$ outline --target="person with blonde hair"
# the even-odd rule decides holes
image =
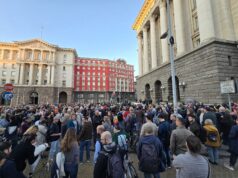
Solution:
[[[68,129],[62,141],[61,142],[61,150],[64,154],[65,156],[65,160],[64,165],[66,177],[65,175],[65,178],[71,177],[69,178],[76,178],[77,176],[78,171],[79,153],[79,148],[76,135],[76,129],[72,127],[73,128],[68,128]]]

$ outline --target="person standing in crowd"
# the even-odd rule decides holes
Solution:
[[[176,115],[175,114],[171,114],[170,117],[171,124],[170,122],[170,128],[171,132],[176,129]]]
[[[146,114],[146,118],[145,116],[146,120],[146,123],[151,123],[153,125],[154,135],[157,136],[158,134],[158,129],[157,125],[153,123],[153,115],[151,114]],[[143,126],[142,125],[142,127],[143,127]]]
[[[103,125],[105,129],[105,131],[108,131],[112,133],[113,131],[113,129],[110,118],[108,116],[104,116],[103,121]]]
[[[154,131],[154,127],[152,123],[148,122],[143,125],[141,131],[141,137],[138,144],[137,151],[137,156],[139,160],[139,168],[144,174],[144,178],[152,178],[152,176],[155,178],[160,178],[160,172],[163,172],[165,167],[163,166],[162,166],[164,158],[163,147],[158,137],[155,136]]]
[[[66,176],[64,177],[66,178],[70,177],[71,178],[77,178],[78,171],[79,153],[79,148],[76,135],[76,129],[74,128],[69,128],[66,133],[61,143],[61,151],[64,153],[65,157],[64,168]]]
[[[103,125],[99,125],[97,128],[97,140],[95,145],[94,160],[94,165],[96,163],[98,156],[98,155],[101,150],[101,143],[100,139],[101,135],[105,130],[104,126]]]
[[[189,124],[188,125],[188,130],[190,130],[193,134],[199,138],[201,137],[201,128],[197,121],[196,120],[195,116],[192,114],[190,114],[187,116]]]
[[[230,170],[233,171],[235,170],[234,167],[237,161],[238,155],[238,116],[235,121],[236,121],[236,125],[234,125],[231,129],[230,134],[229,132],[230,146],[230,159],[229,163],[225,163],[224,166]]]
[[[83,127],[79,135],[79,138],[78,138],[80,142],[80,164],[84,163],[83,162],[84,149],[86,149],[86,154],[87,162],[90,162],[90,148],[92,136],[92,124],[89,120],[88,122],[88,115],[86,115],[88,114],[84,115],[83,120]]]
[[[53,123],[51,125],[49,129],[50,141],[50,145],[51,145],[49,153],[49,164],[51,164],[54,160],[56,155],[59,151],[59,141],[61,133],[60,131],[60,127],[58,123],[60,119],[60,116],[58,115],[53,118]]]
[[[193,135],[193,133],[185,128],[186,120],[179,114],[177,114],[176,117],[176,125],[178,127],[174,130],[172,132],[170,140],[170,147],[171,153],[173,156],[173,157],[178,155],[180,154],[184,154],[187,150],[186,144],[186,140],[188,136]]]
[[[202,124],[204,126],[206,120],[208,119],[212,120],[213,124],[217,127],[217,118],[214,112],[211,111],[213,110],[209,107],[204,107],[204,114]]]
[[[97,126],[102,124],[102,118],[100,114],[99,110],[96,110],[94,115],[92,119],[93,131],[93,142],[95,145],[97,137],[97,133],[96,130]]]
[[[166,119],[166,115],[164,113],[160,113],[159,117],[158,115],[159,123],[158,136],[163,145],[164,150],[166,155],[166,164],[167,162],[166,166],[169,168],[171,168],[171,160],[169,148],[170,140],[170,134],[171,136],[170,128],[170,124],[164,119]]]
[[[101,137],[102,149],[99,153],[96,163],[94,167],[94,171],[93,172],[94,178],[123,178],[124,176],[123,164],[120,156],[118,156],[116,143],[112,142],[112,137],[110,132],[106,131],[101,134]],[[111,175],[108,175],[110,171]],[[108,170],[108,169],[109,168],[111,170]]]
[[[14,161],[8,157],[10,155],[11,151],[11,146],[10,142],[1,142],[0,145],[0,177],[3,178],[26,178],[24,174],[16,169],[16,165]]]
[[[206,145],[209,157],[209,160],[211,164],[218,165],[218,161],[219,157],[218,149],[221,145],[220,135],[219,134],[218,130],[213,123],[214,122],[210,119],[206,119],[204,123],[205,125],[203,127],[205,131],[206,135],[206,140],[205,145]]]
[[[202,156],[200,155],[201,147],[201,143],[199,139],[195,136],[193,135],[191,135],[187,137],[186,141],[186,145],[188,150],[185,154],[181,154],[175,157],[173,161],[173,165],[176,169],[176,178],[208,178],[210,174],[210,169],[208,161]]]

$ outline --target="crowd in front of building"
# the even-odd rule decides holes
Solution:
[[[230,160],[223,165],[233,172],[237,160],[238,152],[238,119],[237,115],[238,107],[237,103],[232,105],[232,110],[228,110],[226,105],[212,106],[205,106],[201,104],[196,104],[180,105],[178,109],[178,113],[174,113],[172,105],[166,104],[162,104],[158,105],[138,103],[135,105],[129,104],[123,105],[97,104],[85,105],[76,104],[62,105],[29,105],[14,107],[8,107],[2,106],[0,111],[1,115],[0,124],[1,138],[0,149],[0,174],[2,178],[23,177],[33,177],[36,169],[44,158],[48,160],[46,165],[50,172],[50,177],[55,178],[60,176],[73,178],[80,174],[79,167],[87,162],[93,164],[94,169],[92,173],[94,178],[122,178],[130,176],[138,177],[135,167],[130,160],[130,156],[129,152],[136,152],[139,164],[139,170],[143,173],[145,178],[159,178],[161,173],[173,167],[176,169],[177,178],[181,177],[186,178],[199,177],[208,178],[211,172],[211,164],[216,165],[222,164],[219,160],[219,150],[222,144],[229,146]],[[89,151],[94,151],[93,159]]]

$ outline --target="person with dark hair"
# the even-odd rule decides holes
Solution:
[[[188,122],[188,128],[193,134],[199,138],[200,138],[201,134],[201,128],[197,121],[196,122],[196,118],[195,115],[191,114],[189,114],[188,116],[187,114]]]
[[[3,178],[26,178],[23,173],[18,171],[16,168],[15,162],[12,160],[8,158],[8,156],[11,152],[11,146],[10,142],[1,142],[0,145],[0,177]]]
[[[202,156],[200,154],[201,148],[201,144],[200,139],[193,135],[191,135],[187,137],[186,142],[186,146],[188,150],[185,154],[181,154],[175,157],[173,161],[173,165],[176,169],[176,178],[197,178],[197,177],[201,178],[205,178],[209,177],[210,173],[210,169],[208,161]]]
[[[83,162],[83,156],[84,150],[86,147],[86,152],[87,162],[90,162],[90,148],[92,136],[92,132],[93,128],[92,123],[88,120],[88,116],[86,114],[83,118],[83,126],[81,131],[79,135],[80,147],[80,164],[84,163]]]
[[[176,117],[176,124],[177,128],[174,130],[172,132],[170,139],[170,147],[171,153],[173,156],[177,156],[177,155],[185,153],[187,149],[186,146],[186,140],[188,136],[193,135],[193,133],[185,128],[186,120],[179,114],[177,114]]]

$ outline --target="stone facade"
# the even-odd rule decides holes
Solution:
[[[187,99],[192,99],[209,104],[214,103],[218,103],[227,102],[227,95],[221,95],[220,86],[220,81],[224,81],[228,79],[233,79],[238,81],[238,52],[237,45],[232,42],[218,40],[214,39],[213,41],[203,45],[189,53],[186,54],[175,59],[176,72],[178,81],[177,84],[177,88],[179,89],[180,97],[180,101],[184,101]],[[149,98],[145,96],[150,95],[152,100],[156,102],[160,96],[163,101],[171,101],[172,95],[171,80],[169,83],[170,73],[170,64],[168,63],[162,66],[157,68],[149,73],[140,77],[138,77],[137,82],[138,99],[144,100]],[[234,93],[231,97],[233,101],[238,101],[238,95]],[[161,81],[161,87],[157,90],[155,86],[156,81]],[[149,83],[150,89],[146,92],[146,87]],[[161,96],[158,94],[161,92]],[[181,84],[185,84],[184,86]]]
[[[49,103],[68,103],[72,102],[74,82],[73,73],[74,75],[74,60],[77,56],[76,50],[71,48],[62,48],[56,45],[50,44],[40,39],[32,39],[34,40],[21,41],[17,41],[10,43],[0,42],[0,105],[6,103],[2,97],[4,92],[3,87],[5,83],[11,83],[14,85],[13,98],[10,104],[14,105],[22,103],[27,104],[36,104],[48,102]]]
[[[178,100],[194,99],[208,104],[226,102],[228,97],[220,94],[220,81],[233,80],[237,83],[238,77],[237,52],[237,47],[236,43],[237,39],[238,9],[238,2],[234,0],[169,0],[170,10],[168,13],[168,5],[166,0],[146,0],[133,25],[133,29],[137,31],[138,47],[138,52],[139,74],[137,78],[137,87],[138,99],[145,100],[152,100],[156,102],[159,100],[168,101],[172,101],[172,89],[169,49],[169,45],[168,37],[164,39],[159,38],[168,30],[168,14],[170,14],[172,22],[171,27],[172,34],[174,38],[174,43],[173,47],[174,53],[176,73],[176,80]],[[237,94],[232,94],[233,101],[237,101],[238,97]]]

